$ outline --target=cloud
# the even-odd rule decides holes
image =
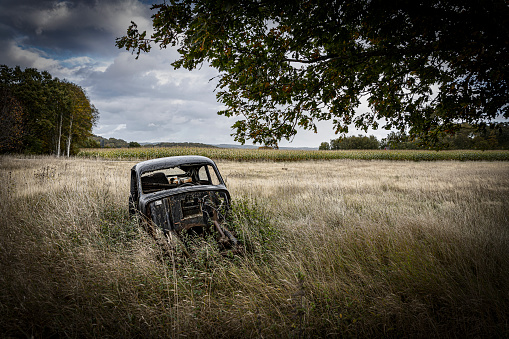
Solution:
[[[142,29],[150,29],[150,13],[149,6],[133,0],[63,1],[34,1],[9,2],[0,6],[0,21],[11,30],[11,35],[22,39],[21,46],[34,46],[51,54],[56,59],[66,58],[71,54],[91,55],[103,57],[116,55],[117,51],[114,45],[115,38],[124,35],[131,20],[136,21]]]
[[[127,127],[122,131],[105,128],[100,129],[101,134],[112,133],[111,136],[124,138],[129,141],[151,142],[164,141],[191,141],[211,143],[213,139],[217,143],[232,142],[230,126],[234,121],[216,115],[222,107],[216,100],[214,92],[215,83],[208,80],[218,74],[215,70],[205,66],[200,71],[174,70],[170,63],[178,57],[174,50],[154,50],[150,54],[142,55],[137,61],[129,52],[120,52],[110,65],[105,70],[92,70],[83,78],[82,83],[88,91],[100,113],[99,125],[113,126],[116,121],[122,121]]]
[[[112,131],[113,133],[119,131],[126,129],[127,125],[125,124],[120,124]]]
[[[157,95],[135,96],[125,95],[114,99],[95,100],[95,104],[101,113],[99,125],[112,125],[119,120],[128,127],[120,133],[114,133],[113,137],[120,137],[143,142],[170,141],[190,141],[211,142],[211,136],[220,142],[231,142],[229,125],[233,122],[224,118],[218,117],[216,113],[220,108],[213,97],[206,100],[207,95],[195,95],[194,99],[175,98],[170,95],[161,96]],[[105,133],[112,129],[101,129],[101,133]],[[157,79],[154,78],[154,86],[157,86]],[[108,112],[106,115],[101,112]]]

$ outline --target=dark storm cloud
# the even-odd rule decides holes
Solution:
[[[41,55],[55,59],[66,59],[73,55],[84,55],[102,57],[113,57],[118,51],[115,46],[115,38],[124,34],[131,20],[136,18],[146,22],[150,15],[149,6],[136,1],[128,0],[103,1],[91,0],[53,1],[25,0],[23,1],[9,1],[0,3],[0,21],[2,25],[0,32],[2,40],[13,39],[18,47],[24,49],[28,46],[38,50]]]

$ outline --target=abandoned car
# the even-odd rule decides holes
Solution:
[[[230,195],[216,165],[211,159],[201,156],[175,156],[173,157],[161,158],[140,162],[131,169],[131,177],[129,203],[129,213],[134,215],[138,214],[149,232],[155,237],[156,232],[161,231],[170,243],[176,240],[180,241],[183,234],[199,235],[214,234],[218,242],[225,247],[231,247],[237,244],[237,239],[226,228],[224,224],[230,205]]]

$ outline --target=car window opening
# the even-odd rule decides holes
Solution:
[[[151,172],[144,172],[141,177],[142,193],[151,193],[163,190],[172,189],[180,187],[200,185],[219,185],[220,183],[216,173],[212,167],[208,165],[186,165],[188,164],[165,169],[161,169]]]

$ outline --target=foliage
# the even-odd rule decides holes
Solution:
[[[327,142],[322,142],[319,147],[319,150],[330,150],[330,144]]]
[[[0,143],[0,152],[21,152],[41,154],[75,154],[91,134],[91,130],[98,118],[98,111],[90,102],[84,90],[78,85],[52,77],[47,71],[40,72],[32,68],[21,70],[19,66],[12,69],[3,64],[0,68],[0,84],[2,117],[0,123],[3,133]]]
[[[462,149],[478,149],[482,150],[499,149],[509,149],[509,123],[500,123],[500,124],[479,130],[474,129],[472,126],[465,124],[453,135],[446,137],[443,141],[449,148]]]
[[[137,142],[131,141],[130,143],[129,141],[129,146],[128,146],[129,148],[136,147],[141,147],[141,145]]]
[[[83,148],[99,148],[101,147],[100,142],[99,142],[91,137],[89,137],[89,138],[82,142],[80,146]]]
[[[247,252],[251,255],[257,254],[261,254],[261,259],[270,260],[270,257],[264,255],[269,254],[276,248],[284,246],[284,236],[279,229],[274,226],[271,219],[267,217],[268,214],[263,204],[257,201],[252,201],[244,199],[237,199],[232,201],[232,220],[228,226],[231,231],[234,231],[238,239]]]
[[[316,150],[312,151],[294,150],[275,150],[200,148],[136,148],[114,149],[82,149],[77,156],[84,157],[123,160],[143,160],[163,157],[183,155],[200,155],[215,159],[237,161],[294,161],[317,160],[349,159],[364,160],[429,161],[448,160],[471,161],[509,161],[509,151],[483,151],[463,150],[453,151],[407,150],[346,150],[325,152]]]
[[[358,136],[343,136],[337,139],[330,140],[330,146],[332,150],[338,150],[359,149],[380,149],[380,144],[376,137],[372,135],[368,137],[359,134]]]
[[[105,138],[101,136],[92,135],[90,139],[97,143],[102,147],[111,148],[124,148],[129,147],[129,143],[126,141],[122,139],[110,138]]]
[[[290,140],[299,128],[316,131],[316,121],[332,120],[336,132],[346,133],[350,124],[364,129],[377,127],[382,120],[386,129],[408,130],[412,136],[420,136],[425,142],[436,142],[443,132],[451,133],[458,121],[482,124],[500,116],[509,117],[509,67],[507,62],[509,35],[509,6],[505,0],[401,1],[396,2],[355,0],[349,1],[282,0],[270,1],[243,0],[232,2],[213,0],[171,1],[151,6],[156,12],[152,17],[153,33],[149,38],[133,21],[125,36],[117,39],[116,46],[138,53],[150,51],[152,42],[162,47],[177,46],[181,57],[173,63],[175,68],[195,69],[206,62],[219,71],[217,99],[227,107],[219,113],[228,117],[241,117],[233,124],[235,139],[243,143],[248,140],[275,147],[282,138]],[[368,101],[370,111],[356,112],[362,100]]]
[[[1,111],[0,118],[0,128],[2,129],[2,133],[0,136],[0,152],[9,152],[14,153],[19,152],[23,149],[24,125],[24,114],[23,107],[16,98],[12,95],[12,91],[7,87],[2,85],[0,88],[0,107]]]
[[[441,149],[475,149],[480,150],[509,149],[509,123],[500,123],[489,128],[478,129],[468,124],[463,124],[455,128],[455,132],[451,135],[444,136],[438,139],[437,144]],[[427,149],[428,145],[424,144],[419,138],[414,138],[402,132],[391,132],[386,138],[382,140],[382,145],[395,149]]]
[[[387,147],[393,149],[419,149],[418,141],[415,140],[403,132],[391,132],[386,138],[382,139],[381,143],[383,147]]]
[[[82,143],[86,142],[91,133],[92,127],[96,122],[98,118],[98,112],[94,105],[90,103],[89,99],[82,88],[76,84],[65,82],[65,89],[64,94],[67,95],[70,101],[70,111],[68,115],[67,155],[76,154]],[[72,138],[76,139],[76,143],[72,143]]]

